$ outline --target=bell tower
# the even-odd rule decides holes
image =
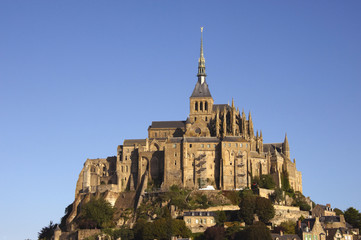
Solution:
[[[198,62],[198,75],[197,73],[198,80],[196,84],[192,94],[190,98],[190,113],[189,117],[192,124],[194,122],[198,119],[202,119],[206,122],[209,122],[212,116],[212,110],[214,102],[209,90],[208,85],[206,81],[205,60],[203,50],[203,27],[201,27],[201,37],[200,56]]]

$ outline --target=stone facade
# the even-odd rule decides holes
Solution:
[[[323,205],[317,204],[312,210],[312,215],[313,217],[330,216],[336,216],[336,214],[331,207],[331,205],[329,204]]]
[[[318,217],[310,219],[305,219],[302,223],[300,227],[300,235],[302,239],[303,240],[326,240],[326,233],[320,222]]]
[[[83,193],[108,191],[123,192],[129,190],[136,190],[146,182],[164,190],[175,184],[185,188],[196,189],[211,186],[215,189],[228,190],[235,190],[250,187],[252,177],[269,174],[273,177],[277,185],[281,186],[281,176],[284,172],[288,173],[290,184],[294,190],[302,192],[302,177],[301,172],[297,170],[295,160],[291,161],[290,152],[287,135],[282,143],[263,143],[262,131],[255,133],[251,112],[247,117],[244,111],[240,112],[232,99],[232,104],[215,104],[206,81],[205,62],[203,54],[203,38],[198,66],[198,80],[189,101],[189,116],[183,121],[152,122],[148,129],[148,137],[144,139],[127,139],[117,149],[117,156],[104,159],[88,159],[85,163],[77,184],[76,195]]]

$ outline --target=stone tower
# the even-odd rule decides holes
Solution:
[[[205,122],[209,122],[212,116],[212,110],[214,101],[211,95],[206,81],[205,60],[203,50],[203,27],[201,27],[201,40],[200,53],[200,57],[198,61],[198,75],[197,73],[198,80],[196,84],[192,94],[190,98],[190,114],[189,116],[192,123],[196,121],[201,119],[205,121]]]

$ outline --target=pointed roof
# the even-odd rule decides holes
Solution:
[[[284,147],[284,151],[289,151],[289,145],[287,136],[287,132],[285,135],[284,144],[283,142]]]
[[[198,82],[197,80],[197,82],[194,89],[192,94],[191,97],[212,97],[209,90],[208,86],[209,85],[205,82],[204,81],[202,85],[199,80]]]
[[[203,50],[203,27],[201,27],[201,42],[200,53],[200,57],[198,61],[198,72],[197,77],[198,75],[198,80],[196,84],[192,94],[191,97],[212,97],[209,90],[208,85],[206,82],[205,77],[206,79],[205,66],[205,62]]]

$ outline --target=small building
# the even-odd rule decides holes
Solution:
[[[216,225],[215,217],[215,213],[214,212],[204,211],[186,211],[188,212],[184,212],[183,219],[184,220],[186,225],[192,232],[193,233],[199,232],[203,232],[209,227]]]
[[[331,207],[331,205],[330,204],[322,205],[318,204],[313,208],[312,212],[312,216],[314,217],[329,216],[336,216],[336,214]]]
[[[314,217],[316,218],[309,218],[302,221],[299,227],[301,239],[304,240],[326,240],[326,233],[323,228],[320,222],[318,217]]]
[[[352,232],[348,229],[344,228],[332,228],[330,229],[325,229],[326,231],[326,236],[327,234],[326,240],[353,240],[353,236]]]

